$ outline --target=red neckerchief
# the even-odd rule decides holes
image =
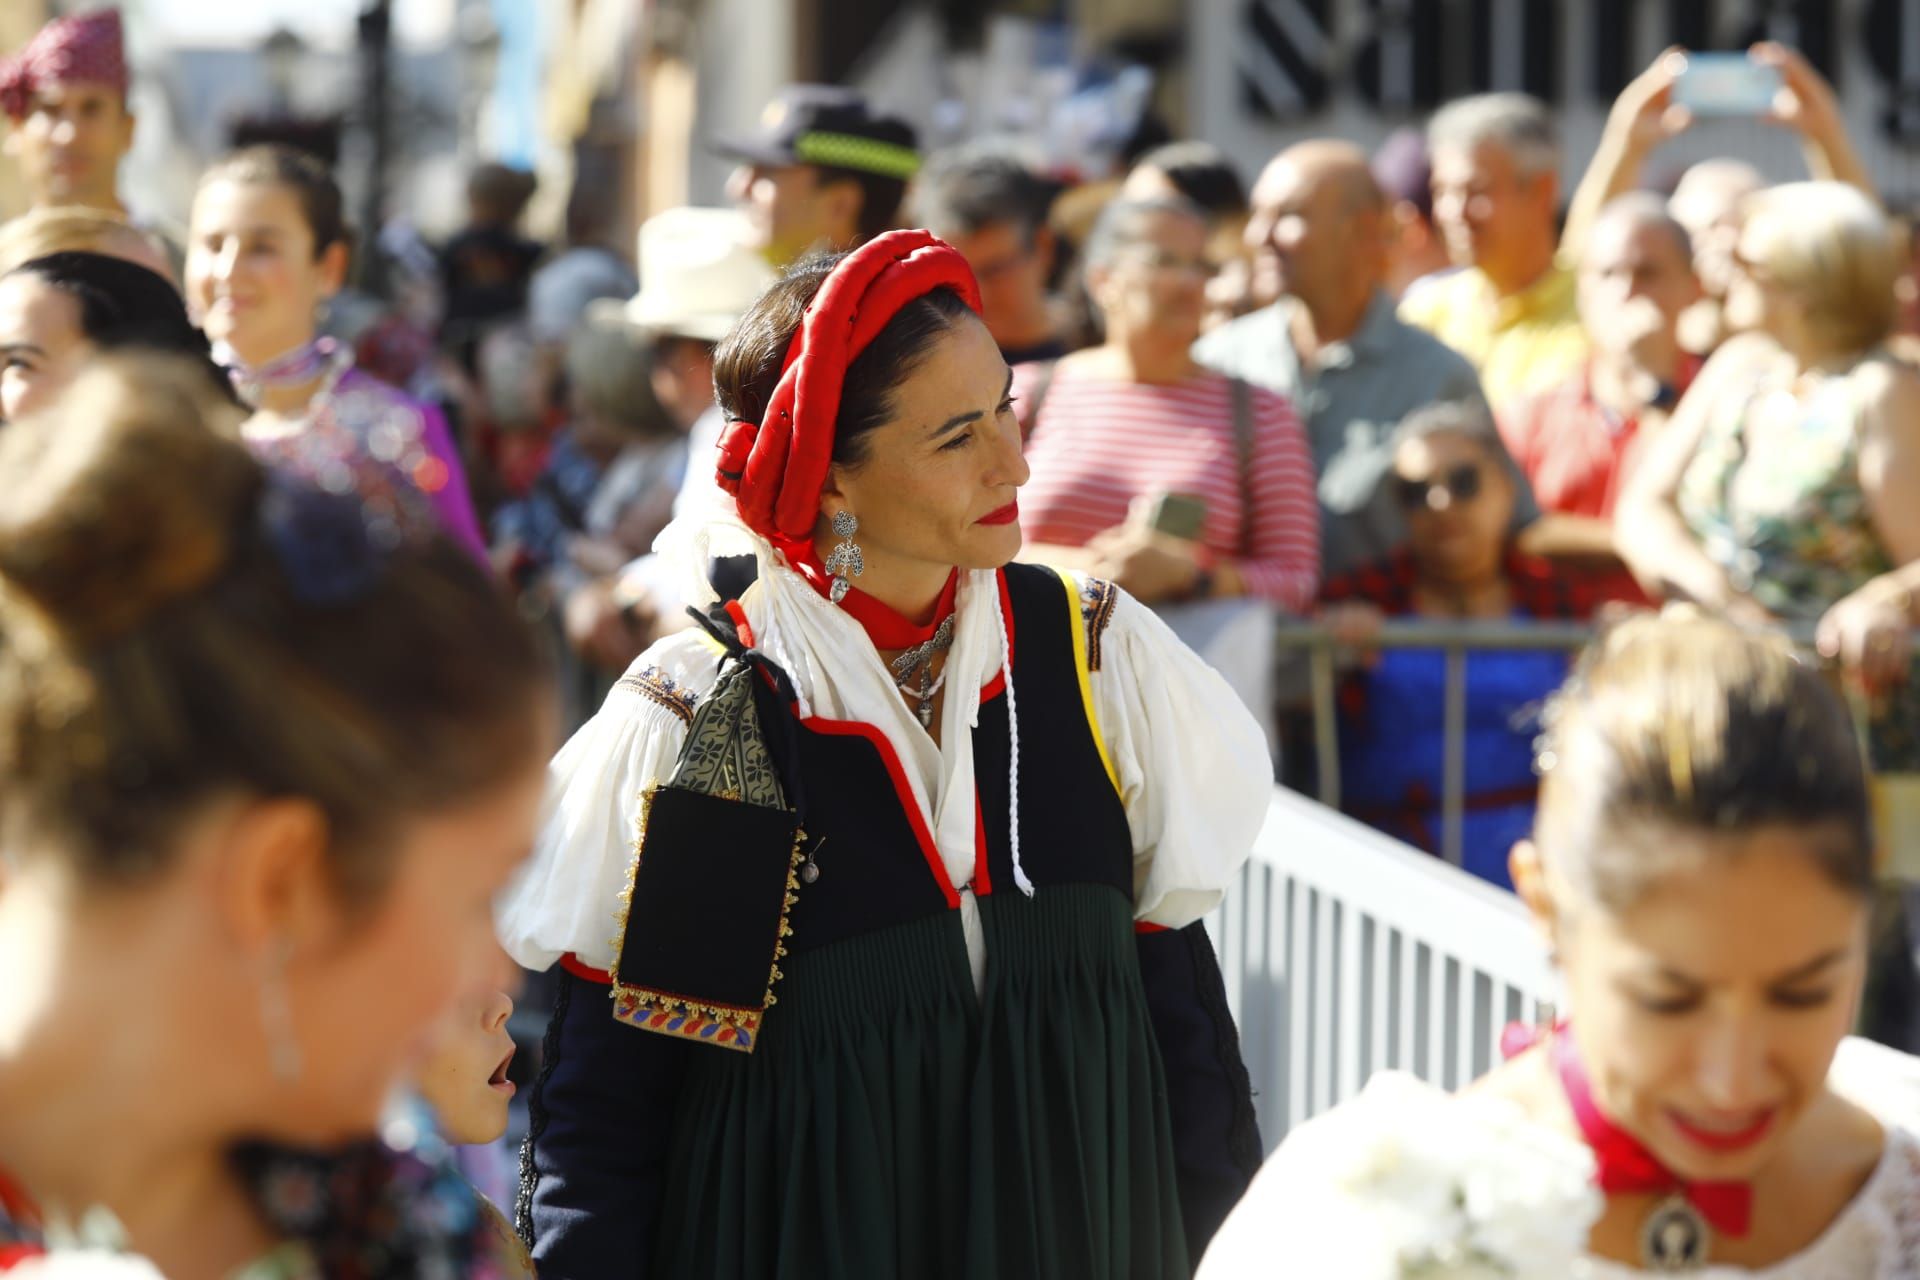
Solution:
[[[955,613],[960,571],[954,569],[937,601],[929,622],[923,626],[915,623],[885,603],[853,587],[841,599],[840,607],[857,620],[879,650],[907,650],[931,640],[941,624]],[[809,574],[809,582],[818,587]]]
[[[1593,1097],[1590,1084],[1566,1023],[1555,1027],[1548,1049],[1582,1136],[1596,1157],[1595,1184],[1606,1194],[1660,1193],[1678,1190],[1719,1234],[1736,1238],[1747,1235],[1751,1222],[1752,1187],[1745,1182],[1689,1182],[1672,1173],[1638,1140],[1603,1115]],[[1502,1055],[1510,1058],[1539,1041],[1537,1030],[1516,1025],[1508,1027],[1501,1040]]]
[[[43,1221],[38,1208],[16,1181],[0,1168],[0,1272],[4,1272],[25,1261],[43,1256],[46,1251],[36,1238]]]

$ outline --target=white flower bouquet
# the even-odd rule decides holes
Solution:
[[[145,1260],[129,1255],[84,1250],[80,1251],[64,1251],[30,1259],[20,1263],[8,1271],[8,1280],[164,1280],[160,1272]]]
[[[1401,1073],[1382,1073],[1352,1102],[1295,1130],[1261,1173],[1211,1246],[1197,1280],[1252,1280],[1256,1277],[1307,1276],[1360,1280],[1565,1280],[1583,1275],[1586,1238],[1603,1205],[1592,1183],[1593,1159],[1586,1145],[1539,1128],[1510,1104],[1477,1097],[1455,1098]]]
[[[7,1280],[164,1280],[162,1275],[149,1261],[126,1252],[126,1235],[117,1218],[104,1207],[95,1206],[71,1222],[57,1214],[51,1215],[44,1231],[45,1253],[22,1260],[7,1270]]]

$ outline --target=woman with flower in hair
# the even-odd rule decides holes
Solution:
[[[522,965],[565,970],[532,1108],[521,1204],[543,1277],[1180,1276],[1259,1160],[1248,1089],[1212,954],[1195,923],[1236,876],[1261,822],[1269,781],[1263,737],[1231,691],[1142,606],[1103,581],[1010,563],[1020,544],[1017,491],[1027,477],[1007,368],[985,326],[965,260],[925,231],[898,231],[844,256],[806,260],[764,295],[718,348],[715,382],[729,424],[716,468],[738,517],[696,517],[664,535],[705,607],[699,626],[651,647],[555,761],[544,835],[500,915],[504,941]],[[718,600],[707,576],[711,559],[744,553],[757,576],[738,599]]]
[[[381,537],[391,539],[422,523],[436,524],[484,563],[487,556],[459,453],[440,411],[356,369],[351,352],[319,332],[319,311],[344,284],[351,251],[340,188],[324,165],[311,157],[278,145],[239,151],[207,170],[194,200],[185,275],[187,302],[255,412],[244,432],[256,454],[333,492],[355,492],[366,505]]]
[[[1547,713],[1539,812],[1532,836],[1512,850],[1512,879],[1553,952],[1564,983],[1564,1021],[1549,1029],[1508,1028],[1508,1061],[1456,1098],[1394,1072],[1376,1078],[1357,1099],[1291,1133],[1215,1241],[1200,1280],[1268,1277],[1282,1257],[1300,1274],[1360,1280],[1496,1275],[1624,1280],[1681,1271],[1716,1279],[1920,1278],[1920,1061],[1847,1035],[1860,1005],[1867,966],[1874,870],[1865,773],[1849,712],[1821,675],[1777,639],[1708,617],[1686,615],[1632,619],[1605,635]]]
[[[239,411],[209,390],[203,368],[111,357],[83,371],[48,410],[9,423],[0,438],[0,1274],[95,1275],[86,1254],[128,1248],[174,1280],[490,1280],[515,1273],[512,1253],[424,1131],[382,1125],[390,1094],[409,1076],[445,1010],[506,980],[491,926],[491,899],[528,848],[542,788],[544,744],[553,730],[545,665],[518,616],[471,557],[429,529],[393,545],[375,535],[359,502],[266,470],[234,438]]]

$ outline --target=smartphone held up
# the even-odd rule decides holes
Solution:
[[[1695,52],[1685,54],[1685,66],[1673,84],[1672,102],[1698,116],[1755,117],[1767,115],[1784,83],[1778,68],[1764,64],[1744,52]]]

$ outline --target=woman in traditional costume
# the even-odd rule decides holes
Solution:
[[[1200,1275],[1207,1280],[1291,1274],[1355,1277],[1488,1274],[1618,1280],[1685,1271],[1716,1279],[1920,1278],[1920,1060],[1847,1035],[1859,1011],[1867,964],[1874,868],[1867,788],[1856,732],[1841,700],[1779,640],[1704,617],[1643,618],[1619,626],[1590,653],[1550,713],[1535,838],[1515,846],[1512,877],[1553,949],[1565,983],[1565,1022],[1544,1031],[1509,1028],[1509,1061],[1457,1098],[1393,1072],[1377,1078],[1357,1099],[1291,1134],[1214,1242]]]
[[[356,368],[351,350],[319,331],[320,309],[341,289],[349,263],[350,237],[339,187],[323,163],[289,148],[269,145],[240,150],[205,173],[194,201],[185,276],[188,303],[247,402],[258,410],[245,427],[246,442],[263,459],[331,491],[356,493],[368,508],[382,537],[390,541],[423,524],[435,524],[484,563],[486,552],[462,462],[442,413]]]
[[[702,625],[650,648],[555,761],[544,836],[501,911],[503,938],[523,965],[565,969],[535,1094],[520,1206],[543,1277],[1181,1277],[1258,1160],[1250,1097],[1213,955],[1197,922],[1239,872],[1265,812],[1269,773],[1262,735],[1230,689],[1143,607],[1107,583],[1010,562],[1019,545],[1017,490],[1027,477],[1006,367],[978,314],[978,293],[963,258],[925,232],[901,230],[842,257],[806,261],[762,298],[718,349],[715,382],[728,419],[717,471],[739,517],[666,535],[699,581]],[[712,555],[750,553],[756,580],[736,600],[717,601],[706,572]]]

